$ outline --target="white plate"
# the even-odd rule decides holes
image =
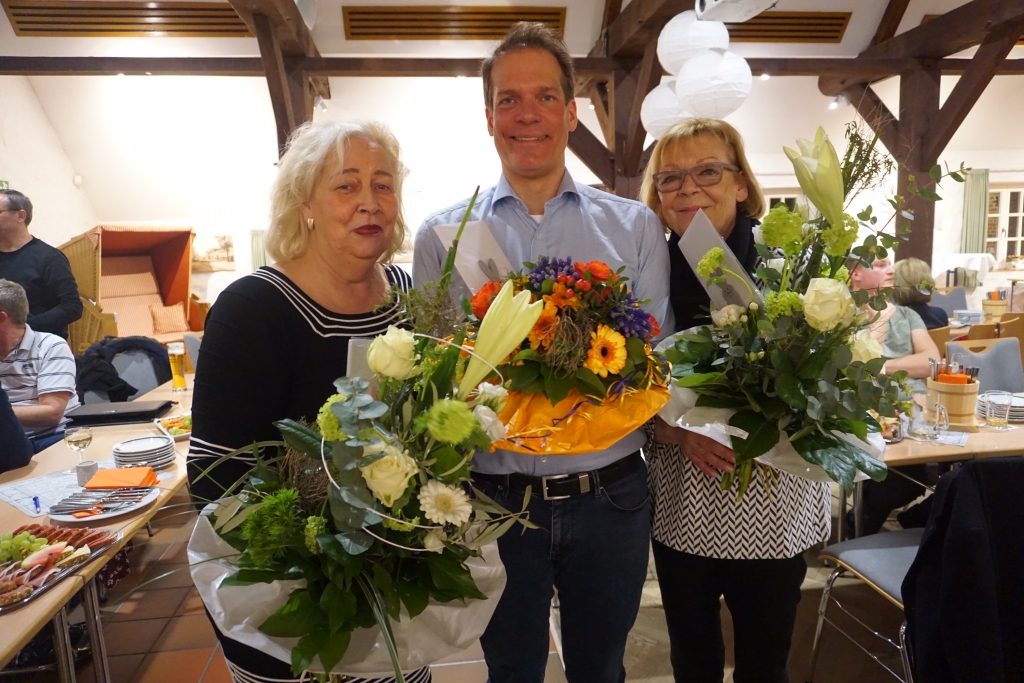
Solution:
[[[162,469],[175,462],[176,454],[170,454],[172,455],[155,457],[139,461],[123,461],[115,457],[115,462],[119,468],[124,468],[146,466],[150,466],[156,469]]]
[[[168,444],[168,447],[155,450],[135,453],[125,453],[115,450],[113,454],[115,458],[128,461],[137,460],[144,460],[155,457],[160,457],[175,453],[177,451]]]
[[[157,452],[163,450],[169,445],[173,448],[172,437],[168,436],[147,436],[127,440],[114,445],[113,450],[118,453],[128,455],[143,453]]]
[[[115,517],[139,510],[141,508],[153,502],[159,495],[160,489],[154,486],[151,491],[143,498],[138,502],[133,504],[116,510],[82,518],[77,518],[70,514],[58,515],[49,515],[50,521],[69,522],[77,523],[81,522],[90,524],[97,520],[101,520]]]
[[[191,431],[184,434],[173,435],[163,426],[162,421],[164,419],[168,419],[167,417],[154,420],[154,423],[163,434],[178,441],[188,440],[191,435]],[[179,415],[169,416],[175,418],[190,416],[192,412],[188,411]]]

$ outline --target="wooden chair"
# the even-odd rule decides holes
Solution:
[[[1010,313],[1002,316],[999,323],[999,338],[1017,338],[1022,348],[1022,364],[1024,364],[1024,314],[1016,313]]]
[[[1020,342],[1015,338],[995,339],[958,342],[948,342],[945,355],[951,360],[956,360],[980,369],[978,375],[979,393],[994,390],[1010,391],[1015,393],[1024,391],[1024,367],[1021,363]]]
[[[972,324],[967,335],[967,340],[975,340],[996,339],[1000,337],[999,330],[999,323],[980,323],[978,324]]]
[[[942,354],[945,358],[946,344],[951,340],[951,328],[947,326],[941,328],[929,329],[928,333],[931,337]]]

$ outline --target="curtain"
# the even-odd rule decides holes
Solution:
[[[987,208],[989,185],[989,169],[972,169],[966,172],[964,195],[962,232],[960,249],[961,253],[986,253],[986,238]]]
[[[250,230],[251,244],[252,268],[253,272],[264,266],[268,265],[267,255],[264,244],[264,240],[265,230]]]

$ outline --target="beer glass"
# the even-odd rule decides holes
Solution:
[[[170,365],[172,373],[172,392],[186,391],[187,387],[184,372],[184,344],[180,342],[168,344],[167,348]]]

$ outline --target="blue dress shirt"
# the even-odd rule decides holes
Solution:
[[[613,271],[625,265],[623,274],[637,299],[650,301],[643,308],[654,315],[665,334],[675,328],[669,300],[669,253],[662,224],[654,212],[639,202],[615,196],[575,182],[566,170],[555,197],[546,203],[543,217],[538,221],[529,215],[527,208],[503,175],[495,187],[481,191],[469,218],[486,222],[513,268],[521,268],[524,262],[536,262],[540,256],[571,258],[575,261],[603,260]],[[603,451],[573,456],[536,456],[501,450],[478,454],[474,459],[474,470],[494,474],[521,473],[536,476],[582,472],[601,468],[641,448],[645,442],[645,437],[639,429]],[[467,199],[428,217],[416,232],[413,257],[413,277],[415,284],[439,280],[446,251],[432,227],[460,222],[469,203]],[[471,293],[456,271],[450,292],[456,300]]]

